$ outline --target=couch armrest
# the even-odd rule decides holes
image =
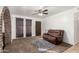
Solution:
[[[53,36],[57,39],[61,39],[60,40],[64,37],[60,36]]]
[[[43,35],[48,35],[48,33],[44,33]]]
[[[58,36],[56,37],[58,41],[60,41],[64,38],[62,36]]]

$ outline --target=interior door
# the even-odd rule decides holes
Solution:
[[[16,18],[16,37],[23,37],[23,18]]]
[[[41,36],[41,21],[36,21],[36,36]]]
[[[26,37],[31,36],[32,36],[32,20],[26,19]]]

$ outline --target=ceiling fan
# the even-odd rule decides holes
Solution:
[[[44,8],[37,10],[36,9],[32,15],[38,15],[42,16],[43,15],[48,15],[48,9],[42,9]]]

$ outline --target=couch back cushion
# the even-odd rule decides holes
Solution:
[[[61,34],[59,33],[48,33],[49,35],[54,36],[59,36]]]
[[[64,33],[63,32],[65,31],[61,30],[48,30],[48,34],[52,36],[63,36]]]

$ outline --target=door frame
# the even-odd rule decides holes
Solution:
[[[26,38],[27,36],[27,20],[31,21],[31,37],[32,35],[32,19],[27,19],[25,20],[26,22]]]
[[[22,30],[23,34],[22,37],[24,37],[24,18],[16,17],[16,21],[17,19],[18,18],[23,20],[23,29],[22,27],[23,31]],[[16,33],[16,38],[20,38],[18,37],[17,36],[17,31]],[[16,30],[17,30],[17,29],[16,28]]]
[[[36,31],[36,22],[40,22],[41,25],[43,23],[40,21],[35,21],[35,29]],[[35,36],[40,36],[38,35],[36,33],[36,32],[35,30]],[[41,30],[40,37],[42,34],[42,29]],[[42,25],[41,27],[42,28]]]

